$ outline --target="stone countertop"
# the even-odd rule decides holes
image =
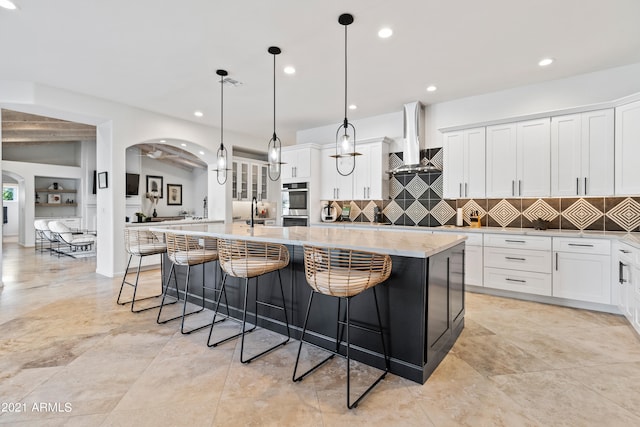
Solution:
[[[334,222],[332,223],[324,223],[312,224],[312,227],[326,228],[331,227],[342,229],[349,227],[356,227],[366,229],[407,231],[418,232],[422,231],[427,232],[439,232],[472,234],[511,234],[536,236],[563,237],[602,238],[615,240],[628,239],[630,244],[636,241],[640,248],[640,233],[631,233],[615,231],[565,230],[554,229],[542,230],[536,230],[532,228],[514,228],[488,227],[472,228],[468,226],[446,226],[430,227],[408,226],[397,226],[386,223],[358,222],[349,223],[345,222]]]
[[[375,252],[398,256],[417,258],[427,258],[465,241],[466,236],[451,234],[429,234],[416,239],[416,234],[401,230],[393,233],[380,233],[375,230],[358,230],[330,227],[294,227],[258,226],[251,228],[243,224],[209,224],[187,224],[183,225],[171,224],[155,225],[150,227],[150,231],[159,232],[170,231],[193,235],[217,237],[226,237],[258,241],[265,241],[299,246],[305,244]]]
[[[223,223],[223,220],[196,219],[190,218],[178,220],[173,220],[158,222],[133,222],[125,223],[125,227],[145,227],[150,228],[159,226],[160,224],[165,225],[183,225],[192,224],[219,223]]]

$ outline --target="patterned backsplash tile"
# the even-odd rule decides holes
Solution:
[[[477,211],[483,226],[524,228],[533,228],[537,219],[548,221],[547,228],[552,229],[614,231],[635,231],[640,227],[640,197],[529,198],[515,199],[461,199],[453,200],[443,199],[443,183],[442,172],[427,172],[396,175],[390,178],[390,200],[333,202],[339,211],[346,202],[351,206],[350,219],[356,222],[371,222],[374,218],[374,210],[376,206],[381,209],[386,221],[396,225],[420,226],[431,227],[443,225],[456,225],[456,209],[462,208],[465,225],[470,224],[469,215]],[[421,161],[424,165],[428,162],[442,169],[442,148],[421,150]],[[391,169],[402,164],[402,153],[391,153],[389,160]]]

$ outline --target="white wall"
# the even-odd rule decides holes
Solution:
[[[431,105],[426,109],[427,147],[442,147],[442,135],[438,129],[447,127],[470,124],[487,121],[576,107],[615,100],[640,91],[640,63],[605,70],[542,83],[515,88]]]
[[[10,161],[2,161],[2,170],[6,173],[10,173],[21,177],[20,185],[19,210],[20,223],[18,234],[18,241],[21,245],[29,247],[34,245],[34,233],[33,222],[35,215],[35,177],[38,176],[63,178],[80,180],[82,177],[82,169],[78,167],[51,165],[39,163],[18,162]],[[56,210],[51,210],[51,216],[56,216]],[[40,197],[47,197],[44,193]],[[65,206],[59,209],[67,209]]]
[[[400,105],[397,112],[351,121],[356,129],[357,135],[357,141],[359,141],[386,136],[395,141],[390,147],[391,152],[402,151],[403,121],[402,105]],[[329,143],[335,143],[337,129],[340,123],[337,123],[324,126],[298,131],[296,135],[296,144],[311,143],[315,143],[321,145]]]
[[[97,246],[96,271],[100,274],[111,277],[123,272],[125,264],[123,229],[125,221],[125,148],[148,140],[169,139],[191,141],[206,153],[200,157],[213,168],[219,135],[219,129],[142,110],[97,98],[28,82],[0,81],[0,107],[93,125],[97,125],[96,166],[98,172],[108,171],[110,187],[98,190],[96,197],[97,229],[99,242]],[[231,221],[232,212],[231,199],[231,180],[224,186],[217,185],[214,173],[208,173],[208,199],[217,201],[215,209],[209,208],[209,217]],[[226,140],[253,150],[264,149],[264,141],[229,132],[224,134]],[[33,209],[33,203],[26,203],[24,209]],[[33,188],[33,182],[24,184],[27,189]],[[233,149],[230,143],[227,149]]]
[[[506,90],[429,105],[425,107],[426,142],[424,148],[442,147],[442,136],[438,129],[442,128],[502,119],[610,101],[635,93],[640,92],[640,63],[634,64],[542,83],[514,88]],[[397,106],[398,112],[352,121],[358,132],[358,140],[387,136],[395,141],[390,147],[391,152],[402,151],[402,106]],[[322,144],[335,141],[335,136],[339,123],[298,131],[296,143],[312,142]]]

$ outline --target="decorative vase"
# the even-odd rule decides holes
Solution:
[[[152,215],[154,218],[157,217],[157,213],[155,207],[152,214]]]

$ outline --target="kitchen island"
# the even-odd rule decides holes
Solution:
[[[257,226],[253,228],[238,224],[195,224],[149,227],[154,232],[172,232],[198,236],[221,237],[286,244],[290,254],[291,263],[282,273],[287,308],[293,336],[299,339],[311,290],[304,276],[303,249],[304,244],[370,251],[391,255],[393,266],[390,278],[377,288],[385,340],[391,360],[391,372],[423,384],[454,344],[464,325],[464,236],[452,235],[432,235],[418,236],[412,232],[358,230],[306,227],[281,227]],[[319,294],[307,327],[311,333],[305,338],[328,349],[335,347],[336,331],[337,300]],[[378,337],[356,329],[352,329],[352,357],[369,365],[383,367],[384,361]],[[351,318],[362,324],[369,325],[377,324],[376,314],[372,304],[373,293],[369,290],[352,299]],[[277,275],[261,276],[258,290],[260,299],[280,303],[280,298],[277,284]],[[230,276],[227,288],[230,310],[233,316],[240,318],[243,297],[239,280]],[[259,326],[285,334],[285,326],[276,310],[266,307],[260,310]],[[191,283],[201,283],[202,269],[191,269]],[[211,279],[217,266],[206,265],[206,277]],[[184,283],[184,270],[179,268],[178,277],[179,283]],[[199,297],[197,286],[193,286],[193,298]],[[212,309],[214,295],[206,295]],[[249,308],[253,296],[249,294]]]

